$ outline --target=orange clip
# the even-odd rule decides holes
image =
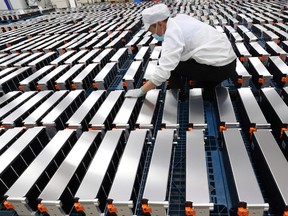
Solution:
[[[60,51],[64,54],[66,51],[67,50],[63,49]]]
[[[53,52],[53,50],[48,50],[48,52]]]
[[[259,83],[263,84],[264,82],[264,78],[260,78],[258,79],[258,83]]]
[[[144,214],[148,213],[152,213],[152,209],[150,208],[148,203],[148,199],[143,199],[142,202],[142,211]]]
[[[195,84],[194,80],[190,80],[189,83],[190,86],[193,86]]]
[[[258,57],[260,61],[263,61],[264,57],[263,59],[263,56],[260,56]]]
[[[4,204],[5,208],[9,210],[10,209],[14,209],[14,207],[10,202],[6,200],[5,202],[4,200]]]
[[[242,201],[241,200],[238,204],[238,212],[237,212],[238,214],[236,215],[241,216],[248,216],[249,214],[249,212],[247,208],[247,203]]]
[[[254,132],[258,130],[254,127],[250,127],[249,132],[252,136],[253,131]]]
[[[237,83],[242,85],[243,83],[243,79],[242,78],[238,78]]]
[[[42,90],[42,87],[38,85],[36,88],[39,92],[40,91]]]
[[[192,127],[188,127],[188,131],[192,131],[193,128]]]
[[[113,202],[107,204],[107,208],[110,214],[111,213],[117,213],[118,211],[116,207],[111,203]]]
[[[125,43],[126,42],[124,38],[122,38],[121,41],[123,43]]]
[[[74,202],[74,207],[77,212],[84,212],[85,208],[78,202],[76,202],[75,204]]]
[[[288,216],[288,209],[285,209],[283,215],[284,216]]]
[[[239,207],[238,210],[237,214],[238,212],[238,216],[248,216],[249,214],[249,213],[248,209],[247,209],[243,207]]]
[[[48,211],[48,210],[43,204],[39,203],[37,207],[38,207],[38,210],[42,213],[47,213]]]
[[[286,83],[287,81],[287,77],[282,77],[281,80],[281,82]]]
[[[122,83],[123,87],[127,87],[127,82],[123,81]]]
[[[280,44],[280,40],[276,40],[276,44]]]
[[[58,86],[57,84],[55,85],[54,86],[56,90],[60,90],[59,84]]]
[[[71,89],[75,90],[76,88],[76,84],[71,84]]]
[[[98,87],[97,83],[93,83],[93,87],[94,89],[98,89]]]
[[[132,45],[130,48],[131,51],[134,51],[135,49],[134,45],[133,47]]]
[[[245,58],[244,57],[240,57],[239,61],[240,59],[241,63],[242,61],[243,63]]]
[[[22,91],[24,90],[23,86],[19,86],[18,88],[21,92]]]
[[[280,138],[282,138],[284,131],[287,131],[288,129],[286,128],[282,128],[280,134]]]
[[[219,130],[221,133],[226,130],[228,129],[224,126],[220,126],[219,129]]]
[[[196,216],[196,212],[194,208],[192,207],[185,207],[185,215],[188,216]]]

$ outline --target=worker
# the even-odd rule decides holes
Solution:
[[[161,56],[158,64],[152,74],[151,79],[140,88],[131,90],[126,93],[126,97],[140,97],[144,95],[150,90],[160,85],[164,82],[169,79],[169,85],[171,89],[179,89],[184,92],[183,86],[187,80],[193,80],[194,86],[205,89],[203,95],[209,96],[214,90],[216,86],[224,80],[230,77],[231,73],[235,71],[236,65],[236,56],[230,43],[226,36],[211,26],[185,14],[180,14],[172,18],[169,9],[166,5],[161,3],[145,9],[142,12],[142,18],[144,26],[144,30],[150,31],[155,39],[162,42],[162,47]]]

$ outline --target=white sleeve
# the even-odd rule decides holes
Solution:
[[[151,76],[151,81],[157,86],[161,85],[164,82],[169,78],[172,70],[174,70],[180,61],[181,55],[183,51],[184,47],[184,40],[181,29],[171,20],[173,23],[171,23],[172,25],[167,26],[167,28],[164,37],[164,42],[162,43],[162,47],[161,56],[159,60],[159,64],[155,69]],[[167,25],[168,23],[170,20],[168,20]]]

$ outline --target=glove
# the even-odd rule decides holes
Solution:
[[[146,94],[141,90],[143,89],[139,88],[137,89],[133,89],[126,92],[125,97],[128,98],[138,98],[143,96]]]

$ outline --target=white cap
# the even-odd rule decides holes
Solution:
[[[165,4],[156,4],[151,7],[147,8],[142,11],[142,18],[144,25],[143,29],[146,31],[148,30],[151,25],[156,23],[160,21],[162,21],[166,19],[170,16],[170,12],[168,8]]]

